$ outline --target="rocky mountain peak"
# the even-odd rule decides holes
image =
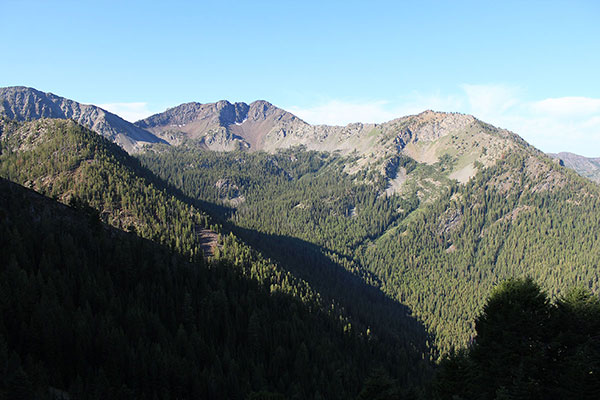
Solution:
[[[426,110],[420,113],[403,117],[390,121],[390,122],[406,120],[414,124],[436,124],[439,126],[451,125],[456,127],[461,126],[465,126],[474,122],[477,119],[471,115],[454,112],[445,112],[429,110]]]
[[[31,119],[44,117],[71,118],[120,144],[128,150],[134,149],[139,141],[165,141],[172,145],[191,143],[211,150],[226,151],[230,150],[273,151],[298,146],[311,150],[337,152],[344,154],[356,153],[361,159],[360,165],[392,158],[401,153],[421,162],[434,164],[446,153],[457,159],[456,164],[464,170],[459,177],[461,181],[471,176],[475,170],[474,159],[485,165],[489,165],[517,140],[504,131],[489,126],[469,115],[428,110],[415,115],[400,118],[380,124],[368,124],[356,123],[343,126],[310,125],[294,115],[264,100],[259,100],[249,103],[222,100],[212,103],[188,102],[151,116],[132,125],[113,114],[94,106],[80,104],[54,95],[23,87],[0,89],[0,112],[10,118]]]
[[[21,121],[42,118],[64,118],[64,111],[61,105],[64,99],[51,93],[45,93],[33,88],[21,86],[0,88],[0,113],[11,119]]]
[[[138,127],[146,129],[173,144],[178,144],[186,140],[190,140],[198,142],[213,150],[225,150],[242,148],[256,150],[262,149],[266,137],[273,131],[284,133],[294,124],[306,125],[302,120],[264,100],[255,101],[249,104],[242,102],[232,103],[226,100],[221,100],[214,103],[188,103],[169,109],[162,113],[154,115],[136,123]]]
[[[250,104],[249,115],[250,118],[255,121],[272,118],[279,120],[283,119],[287,121],[295,120],[299,120],[299,118],[292,114],[284,110],[279,108],[268,102],[263,100],[259,100]]]

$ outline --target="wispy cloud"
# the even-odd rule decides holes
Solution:
[[[485,121],[513,131],[535,146],[546,152],[569,151],[588,156],[600,156],[600,98],[573,97],[548,98],[537,100],[525,100],[523,92],[520,88],[498,85],[463,85],[463,89],[468,101],[469,107],[463,112],[468,112]]]
[[[99,104],[98,106],[119,116],[124,119],[128,121],[133,122],[143,119],[155,113],[155,112],[150,110],[147,103],[143,102],[132,102],[128,103],[113,103]]]
[[[330,100],[311,107],[303,107],[291,106],[286,109],[306,121],[312,124],[343,125],[355,122],[372,123],[379,123],[388,121],[402,116],[419,113],[425,110],[430,109],[438,111],[459,109],[463,101],[455,96],[425,95],[415,93],[410,96],[410,100],[395,103],[382,100],[362,101]]]
[[[560,98],[550,98],[532,103],[531,108],[532,112],[540,114],[552,114],[558,117],[569,118],[585,116],[600,116],[600,99],[583,97],[562,97]]]
[[[487,117],[499,115],[503,114],[519,103],[518,96],[519,88],[503,85],[480,85],[464,84],[460,86],[466,96],[469,109],[471,113],[483,119]]]
[[[343,125],[354,122],[380,122],[392,119],[396,116],[393,111],[388,109],[388,103],[384,101],[369,101],[357,102],[337,100],[331,100],[312,107],[304,108],[293,106],[289,107],[289,111],[306,121],[312,124]]]
[[[500,84],[464,84],[459,86],[457,92],[452,94],[429,94],[413,93],[405,97],[402,101],[392,102],[384,100],[359,101],[331,100],[309,107],[288,107],[288,110],[308,122],[314,124],[344,125],[353,122],[383,122],[406,115],[418,113],[428,109],[467,113],[496,126],[508,129],[520,135],[526,140],[543,151],[550,152],[569,151],[588,156],[600,157],[600,98],[578,97],[567,97],[536,99],[526,99],[526,90],[519,87]]]

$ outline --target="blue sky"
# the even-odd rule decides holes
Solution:
[[[596,1],[316,1],[215,1],[117,2],[2,0],[0,86],[25,85],[83,102],[101,105],[131,120],[189,101],[211,102],[223,99],[248,102],[262,98],[293,112],[311,123],[379,122],[429,109],[470,113],[487,122],[513,130],[544,151],[570,151],[589,156],[600,156],[600,2]]]

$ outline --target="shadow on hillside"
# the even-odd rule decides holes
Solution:
[[[294,237],[267,234],[227,224],[226,229],[231,231],[265,256],[277,262],[296,276],[305,280],[330,303],[333,299],[345,309],[347,314],[351,316],[353,326],[356,325],[365,332],[367,328],[386,341],[397,341],[419,353],[428,353],[426,342],[433,343],[432,337],[423,324],[414,317],[409,307],[389,298],[379,289],[366,283],[363,279],[329,259],[324,253],[325,249],[309,242]]]
[[[243,321],[237,311],[244,310],[246,318],[256,309],[269,321],[280,327],[278,340],[285,348],[278,352],[271,351],[265,356],[268,361],[285,351],[295,355],[299,341],[304,346],[306,341],[311,351],[332,350],[336,360],[323,359],[310,367],[328,371],[327,363],[335,360],[340,367],[345,363],[371,360],[373,346],[365,346],[370,353],[349,353],[361,349],[336,336],[339,331],[338,321],[315,312],[297,298],[280,292],[271,293],[268,287],[239,274],[241,270],[225,264],[207,268],[187,262],[185,256],[177,257],[169,247],[102,223],[95,214],[59,203],[29,189],[0,178],[0,220],[15,237],[29,239],[21,241],[28,246],[13,246],[13,269],[27,267],[32,273],[22,272],[21,285],[30,277],[33,282],[43,282],[49,293],[56,292],[52,279],[40,278],[47,274],[61,282],[60,294],[52,304],[52,317],[65,322],[48,335],[40,336],[40,348],[55,349],[55,337],[70,337],[72,324],[77,322],[84,332],[92,332],[97,324],[96,317],[114,324],[116,328],[101,330],[105,332],[120,332],[120,336],[110,336],[108,341],[96,341],[94,335],[83,335],[76,340],[78,345],[61,355],[61,363],[56,362],[53,352],[38,352],[31,354],[25,328],[35,313],[19,311],[9,314],[19,318],[13,328],[5,331],[16,339],[7,342],[21,357],[34,357],[35,372],[44,371],[43,365],[56,365],[67,379],[64,384],[68,389],[76,376],[69,367],[84,361],[86,375],[76,377],[85,384],[97,374],[114,367],[113,359],[128,364],[135,373],[143,374],[144,360],[153,358],[153,354],[138,356],[141,342],[168,349],[178,347],[180,338],[194,334],[193,346],[199,345],[185,362],[180,360],[179,351],[168,350],[169,358],[157,357],[156,365],[181,365],[199,373],[193,379],[217,380],[211,372],[213,360],[227,359],[242,365],[256,365],[265,370],[250,342],[250,322],[236,325],[222,321]],[[331,339],[322,347],[316,347],[315,336],[291,340],[286,334],[293,335],[299,323],[309,327],[306,332],[314,332]],[[118,373],[109,375],[100,384],[117,388],[127,383],[142,380],[143,375],[126,376]],[[404,375],[411,375],[411,385],[416,386],[419,370],[400,357],[393,357]],[[212,323],[213,319],[225,329],[243,328],[227,333],[227,340],[210,340],[210,335],[201,336],[202,332],[217,332]],[[286,373],[284,369],[273,372],[273,382],[265,375],[263,386],[274,387]],[[47,246],[46,238],[52,236],[63,238],[65,246]],[[94,366],[86,362],[99,350],[107,356],[98,358]],[[327,379],[346,374],[346,369],[332,370]],[[372,365],[357,365],[363,377]],[[0,240],[0,250],[7,250],[9,242]],[[195,356],[202,351],[210,352],[212,358]],[[0,251],[0,260],[5,262],[9,253]],[[383,349],[392,354],[401,354],[391,347]],[[374,359],[384,354],[379,347]],[[166,388],[169,381],[165,378],[161,385]],[[228,320],[219,314],[231,313]],[[199,331],[195,324],[208,328]],[[233,295],[225,296],[224,287]],[[220,379],[224,386],[230,380]],[[94,314],[90,309],[90,303],[94,304]],[[268,327],[258,332],[270,332]],[[48,374],[56,371],[47,368]],[[53,273],[54,265],[60,267]],[[281,330],[283,320],[287,325]]]
[[[379,289],[366,283],[363,279],[329,259],[325,254],[326,249],[312,243],[293,237],[267,234],[233,225],[229,219],[236,209],[192,198],[179,189],[156,176],[148,169],[139,163],[137,167],[139,172],[159,188],[165,190],[187,204],[191,204],[209,214],[213,223],[220,224],[225,232],[232,232],[249,245],[261,252],[262,255],[276,262],[283,268],[305,281],[323,296],[325,304],[333,302],[342,307],[351,319],[352,329],[364,333],[368,330],[382,339],[382,343],[393,346],[389,351],[407,349],[416,362],[421,359],[421,355],[431,353],[426,343],[434,343],[433,338],[422,323],[412,316],[410,308],[388,297]]]

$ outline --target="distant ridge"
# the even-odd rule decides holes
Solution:
[[[46,93],[29,87],[16,86],[0,88],[0,114],[19,121],[31,120],[43,118],[73,119],[78,123],[115,142],[129,152],[137,152],[145,143],[158,143],[163,141],[154,135],[138,127],[116,115],[96,106],[83,104],[50,93]]]
[[[553,158],[561,161],[567,167],[572,169],[582,176],[587,178],[595,182],[600,183],[600,157],[596,158],[591,158],[582,156],[568,152],[562,152],[558,153],[549,153],[548,155]]]

